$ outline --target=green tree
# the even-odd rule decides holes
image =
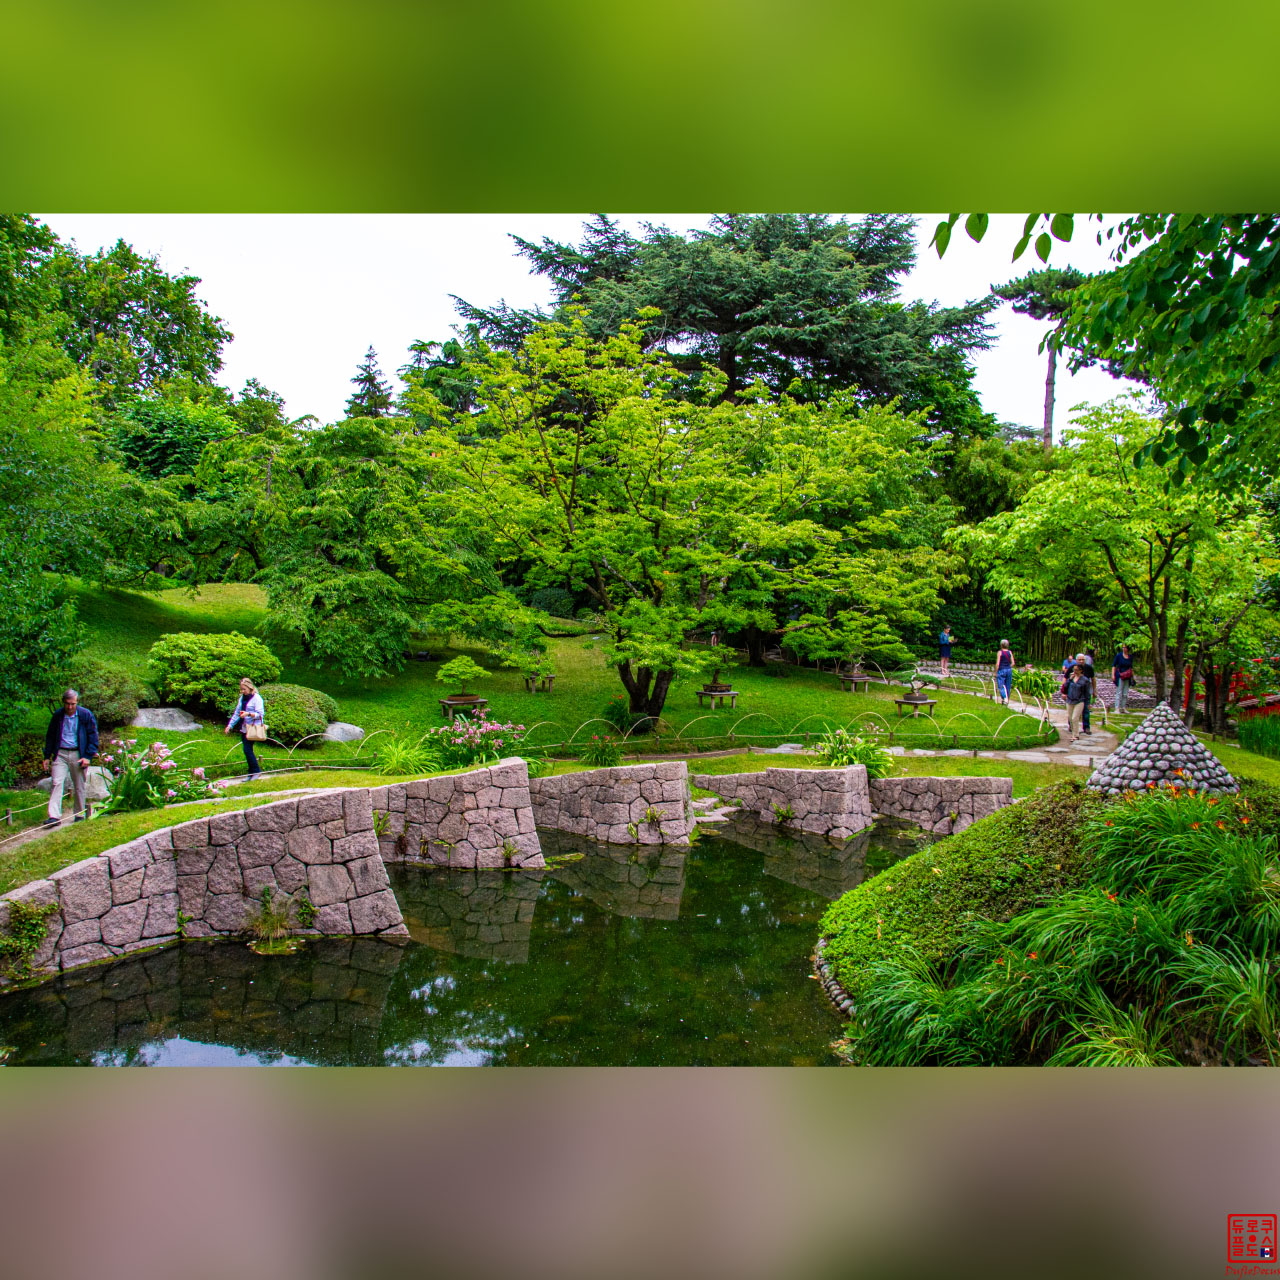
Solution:
[[[804,400],[821,400],[838,389],[858,388],[864,395],[883,400],[902,395],[911,410],[928,403],[931,380],[966,378],[963,355],[988,346],[990,298],[951,309],[900,300],[899,282],[915,262],[914,222],[903,215],[873,215],[855,223],[822,215],[716,215],[709,229],[685,236],[651,225],[636,238],[602,215],[586,225],[580,246],[514,239],[521,254],[552,284],[556,316],[576,302],[585,308],[586,330],[597,339],[613,335],[649,307],[659,311],[641,340],[698,380],[707,366],[718,371],[717,394],[726,399],[749,398],[755,382]],[[545,314],[499,306],[486,309],[455,298],[461,312],[492,343],[513,350]]]
[[[1106,230],[1116,268],[1096,276],[1073,294],[1070,314],[1061,324],[1061,346],[1073,348],[1073,367],[1104,359],[1113,371],[1148,382],[1168,411],[1163,431],[1146,442],[1143,457],[1161,466],[1172,463],[1170,478],[1178,484],[1196,468],[1207,468],[1219,488],[1255,487],[1272,479],[1280,438],[1280,219],[1274,214],[1186,214],[1140,214]],[[1017,260],[1042,222],[1048,226],[1035,237],[1036,254],[1047,263],[1054,238],[1069,242],[1075,229],[1073,214],[1029,214],[1013,256]],[[943,255],[959,213],[937,225],[932,242]],[[972,239],[982,240],[988,225],[987,214],[968,214],[965,225]]]
[[[389,384],[385,382],[378,366],[376,351],[370,346],[359,366],[356,375],[350,380],[356,389],[347,401],[346,414],[348,418],[361,418],[376,419],[390,416],[392,400]]]
[[[60,243],[42,270],[54,293],[61,344],[76,364],[88,370],[99,384],[103,402],[112,407],[165,381],[186,377],[197,383],[209,383],[221,366],[221,349],[233,336],[220,319],[210,314],[195,294],[199,277],[166,274],[155,257],[143,256],[122,240],[111,248],[85,257]]]
[[[43,270],[57,243],[57,238],[48,227],[26,214],[0,213],[0,336],[11,341],[18,337],[24,325],[44,312],[51,301],[50,292]]]
[[[1160,423],[1139,412],[1129,397],[1083,413],[1067,436],[1069,465],[1051,472],[1029,489],[1016,509],[953,532],[950,541],[966,550],[1020,615],[1039,619],[1067,634],[1088,634],[1108,641],[1135,638],[1150,656],[1158,698],[1176,700],[1192,645],[1222,643],[1258,603],[1256,586],[1269,570],[1258,503],[1245,493],[1230,501],[1216,501],[1203,485],[1169,488],[1159,470],[1134,465],[1134,457],[1160,431]]]
[[[207,445],[236,432],[237,423],[231,412],[214,398],[197,402],[163,387],[159,392],[132,400],[120,414],[116,440],[128,467],[154,479],[193,474]]]
[[[1050,268],[1031,272],[1017,279],[991,288],[994,295],[1011,303],[1015,313],[1027,315],[1035,320],[1052,322],[1054,327],[1046,336],[1042,344],[1049,352],[1043,423],[1043,448],[1046,453],[1052,452],[1053,443],[1052,428],[1059,329],[1062,321],[1071,309],[1071,293],[1087,279],[1084,273],[1069,267],[1064,269]]]
[[[694,630],[777,629],[780,615],[796,614],[795,634],[826,633],[829,643],[888,643],[892,621],[933,602],[947,556],[934,549],[941,531],[911,505],[925,462],[908,447],[922,423],[843,394],[818,407],[771,395],[759,382],[748,395],[725,401],[719,373],[695,379],[652,348],[644,351],[640,326],[626,322],[618,335],[596,340],[584,310],[534,329],[514,352],[491,350],[474,366],[478,380],[476,413],[460,428],[439,405],[434,428],[423,436],[462,525],[479,531],[499,564],[522,563],[528,588],[565,584],[587,596],[599,614],[605,658],[618,672],[633,714],[658,718],[673,680],[706,670],[715,654],[685,645]],[[432,408],[424,392],[415,408],[425,418]]]

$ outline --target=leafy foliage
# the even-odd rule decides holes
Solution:
[[[552,316],[500,306],[491,310],[458,301],[461,312],[489,342],[514,350],[548,317],[563,321],[574,306],[584,307],[589,334],[597,340],[614,337],[652,308],[658,315],[645,340],[696,381],[707,365],[715,372],[716,397],[753,399],[752,384],[760,381],[773,397],[784,393],[815,402],[852,387],[883,401],[900,396],[911,410],[938,405],[945,383],[957,380],[970,400],[959,412],[967,418],[972,406],[964,354],[988,345],[987,314],[995,303],[985,299],[954,309],[900,300],[897,281],[915,265],[913,220],[903,215],[872,215],[856,223],[821,215],[729,214],[714,217],[709,228],[686,237],[652,225],[639,239],[601,215],[586,225],[580,246],[514,239],[521,254],[552,284],[557,306]]]
[[[617,741],[610,735],[593,735],[589,741],[584,742],[579,752],[579,758],[583,764],[593,768],[617,767],[621,761],[621,750]]]
[[[239,681],[246,677],[259,687],[277,680],[283,670],[280,662],[262,642],[233,631],[229,633],[172,633],[164,635],[150,650],[149,664],[153,679],[162,698],[183,704],[227,711],[239,699]]]
[[[338,710],[335,700],[323,692],[303,686],[273,683],[260,686],[259,691],[263,700],[266,720],[270,727],[270,736],[287,746],[293,746],[307,738],[313,739],[311,745],[316,745],[318,741],[314,736],[323,734],[329,722],[337,718]]]
[[[1017,805],[1008,806],[912,856],[837,900],[825,913],[820,928],[827,941],[826,956],[835,966],[840,981],[856,998],[872,986],[871,965],[915,951],[931,965],[952,963],[969,924],[978,920],[1007,920],[1087,881],[1087,860],[1081,849],[1080,819],[1102,803],[1098,796],[1073,782],[1042,790]]]
[[[452,685],[458,685],[461,693],[466,693],[465,685],[486,678],[489,673],[471,658],[464,655],[453,659],[440,667],[436,674],[436,680]]]
[[[889,751],[871,738],[864,738],[850,734],[847,729],[838,728],[825,733],[812,750],[824,763],[836,768],[860,763],[866,767],[868,779],[877,779],[891,776],[894,771],[894,760]]]
[[[101,728],[111,728],[129,723],[135,716],[141,701],[146,695],[145,687],[126,670],[82,653],[76,657],[63,674],[59,682],[77,690],[81,704],[93,712]]]
[[[441,762],[441,768],[459,768],[482,764],[494,763],[520,746],[525,734],[525,726],[521,724],[494,721],[482,713],[475,717],[456,716],[452,722],[429,731],[425,740]]]
[[[1274,829],[1262,829],[1248,797],[1218,799],[1174,787],[1105,805],[1083,816],[1079,840],[1089,867],[1088,882],[1003,923],[975,923],[951,954],[936,962],[914,947],[871,966],[849,1037],[849,1053],[858,1061],[886,1064],[957,1063],[1137,1066],[1280,1059],[1280,1004],[1269,959],[1280,939],[1280,854]]]
[[[0,961],[11,978],[29,977],[31,961],[46,937],[49,917],[60,909],[57,903],[36,904],[12,900],[7,903],[8,921],[6,930],[0,933]]]
[[[1238,727],[1240,745],[1247,750],[1270,757],[1280,759],[1280,716],[1268,715],[1241,720]]]
[[[121,412],[116,440],[128,466],[155,479],[195,472],[206,446],[235,432],[237,424],[225,405],[214,399],[192,400],[185,395],[168,393],[133,400]]]
[[[410,775],[421,775],[436,772],[442,767],[438,753],[428,744],[428,735],[424,734],[412,743],[396,735],[390,735],[378,748],[375,754],[378,772],[395,776]]]

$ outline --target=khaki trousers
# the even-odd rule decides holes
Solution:
[[[1086,704],[1083,700],[1075,703],[1068,703],[1068,727],[1070,735],[1075,736],[1082,719]]]
[[[48,818],[61,820],[63,801],[63,794],[69,777],[74,793],[74,812],[78,815],[84,813],[85,805],[86,779],[85,774],[79,763],[79,753],[77,749],[60,749],[51,764],[52,787],[48,808]]]

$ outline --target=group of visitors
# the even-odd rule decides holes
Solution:
[[[51,774],[51,791],[44,826],[56,826],[61,824],[64,792],[69,780],[74,794],[74,821],[79,823],[85,816],[87,771],[99,747],[97,720],[92,711],[80,705],[78,691],[69,687],[62,696],[60,709],[53,714],[46,732],[42,762],[43,772]],[[262,770],[253,748],[254,741],[266,740],[264,700],[252,681],[247,678],[240,680],[241,695],[232,711],[224,733],[240,733],[250,781],[258,776]]]
[[[1060,690],[1067,702],[1069,731],[1072,741],[1076,736],[1075,727],[1078,720],[1085,735],[1090,732],[1090,704],[1097,699],[1097,686],[1094,649],[1088,649],[1072,658],[1068,657],[1063,664],[1063,682]],[[1126,710],[1134,676],[1134,665],[1130,647],[1123,643],[1113,658],[1111,675],[1115,688],[1115,709],[1117,713]]]
[[[1078,723],[1084,735],[1090,733],[1090,705],[1098,699],[1094,649],[1087,649],[1063,661],[1060,692],[1067,702],[1069,732],[1073,741],[1077,736],[1076,727]],[[1115,689],[1115,712],[1126,710],[1134,678],[1134,664],[1129,644],[1122,644],[1113,659],[1111,674]],[[995,686],[1000,702],[1007,706],[1011,698],[1015,663],[1015,658],[1008,639],[1001,639],[995,655]],[[952,628],[947,624],[939,634],[939,652],[942,677],[947,677],[954,638]]]

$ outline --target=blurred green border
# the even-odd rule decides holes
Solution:
[[[784,5],[756,0],[652,0],[630,7],[573,0],[444,5],[437,0],[179,5],[48,0],[39,6],[0,0],[0,207],[76,211],[476,211],[786,209],[1268,208],[1280,205],[1274,54],[1280,9],[1263,2],[1038,5],[908,0],[892,5],[833,0]]]

